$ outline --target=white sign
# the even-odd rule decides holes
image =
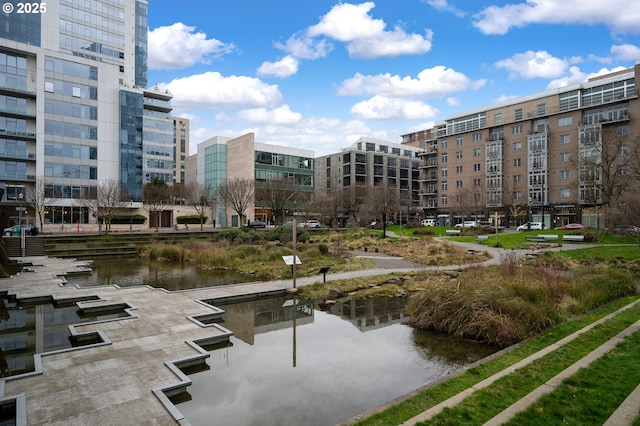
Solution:
[[[26,211],[26,207],[16,207],[16,211]]]
[[[291,266],[293,265],[293,257],[292,255],[290,256],[282,256],[283,259],[286,265]],[[301,261],[297,255],[296,258],[296,264],[301,264]]]

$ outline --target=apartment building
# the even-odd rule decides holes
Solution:
[[[399,207],[394,214],[415,217],[419,207],[421,178],[420,173],[422,162],[420,157],[424,150],[418,147],[390,142],[367,137],[361,137],[354,143],[340,152],[318,157],[316,161],[316,187],[319,192],[337,191],[342,193],[351,192],[356,199],[360,194],[365,194],[368,188],[387,188],[395,192]],[[345,210],[338,215],[343,222],[354,218]]]
[[[640,63],[629,69],[593,78],[586,82],[512,99],[450,116],[435,124],[433,128],[402,136],[403,143],[423,147],[419,196],[422,216],[437,218],[439,224],[448,225],[460,222],[466,218],[497,218],[500,224],[507,226],[533,220],[543,222],[547,228],[575,222],[601,227],[605,225],[602,215],[602,206],[617,205],[638,195],[637,183],[630,178],[633,159],[637,160],[640,131],[640,103],[635,79],[640,71]]]
[[[189,136],[189,120],[181,117],[171,117],[173,124],[173,141],[175,165],[173,169],[173,184],[181,184],[185,182],[186,164],[186,159],[189,153],[189,145],[190,141]]]
[[[313,151],[255,142],[255,135],[251,133],[235,138],[217,136],[197,144],[197,153],[187,159],[188,169],[195,165],[195,176],[191,171],[187,175],[187,183],[196,181],[202,187],[209,187],[212,191],[232,179],[250,179],[255,183],[254,199],[246,212],[247,220],[262,220],[268,223],[280,222],[279,212],[273,210],[292,210],[296,199],[312,199],[315,187],[315,163]],[[224,206],[220,199],[212,203],[216,226],[225,226],[237,227],[242,225],[236,212]],[[282,192],[286,191],[289,195],[279,203],[277,208],[262,197],[260,193],[270,189]]]
[[[148,8],[146,0],[60,0],[48,3],[42,13],[21,14],[14,12],[0,14],[0,189],[4,190],[2,205],[13,216],[20,197],[28,201],[44,190],[48,205],[45,213],[45,223],[61,225],[68,223],[96,223],[96,215],[82,200],[96,198],[98,186],[107,182],[115,182],[123,187],[123,200],[131,211],[142,206],[142,185],[155,177],[174,183],[175,155],[173,145],[173,121],[169,118],[171,110],[171,94],[147,86],[147,60]],[[33,211],[27,211],[28,221],[33,221]]]

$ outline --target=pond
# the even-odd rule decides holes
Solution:
[[[313,300],[297,300],[281,297],[225,305],[210,301],[225,310],[222,325],[234,332],[230,346],[211,350],[207,369],[190,375],[193,384],[187,389],[189,394],[174,402],[192,425],[209,425],[214,418],[216,424],[232,425],[334,425],[421,387],[495,352],[496,348],[449,336],[417,330],[408,325],[409,318],[405,315],[406,297],[372,298],[325,305]],[[130,286],[143,284],[175,290],[259,280],[254,277],[238,275],[218,275],[218,271],[197,274],[191,267],[162,264],[135,258],[131,260],[97,259],[94,265],[94,274],[88,277],[68,276],[69,284]]]
[[[261,280],[260,276],[242,274],[235,271],[225,270],[203,271],[196,270],[192,265],[152,261],[133,256],[129,258],[99,257],[93,260],[93,273],[89,275],[76,275],[67,277],[68,284],[83,286],[117,285],[123,287],[146,285],[157,288],[164,288],[170,291],[175,291],[198,288],[202,288]]]
[[[214,417],[219,425],[334,425],[434,381],[462,367],[494,353],[497,349],[466,340],[418,330],[408,325],[404,312],[406,298],[372,298],[323,306],[314,301],[277,298],[220,306],[226,311],[223,325],[233,331],[232,346],[212,351],[208,370],[190,375],[194,383],[188,389],[191,399],[176,406],[192,425],[209,425]],[[297,306],[294,324],[293,305]]]

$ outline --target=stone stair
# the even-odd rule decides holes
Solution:
[[[19,257],[44,256],[46,255],[44,238],[39,236],[26,236],[24,240],[25,241],[24,254],[22,250],[20,237],[3,237],[3,242],[5,247],[5,251],[9,257]]]

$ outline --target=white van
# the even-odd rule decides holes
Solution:
[[[423,226],[435,226],[435,219],[432,218],[422,219],[421,224]]]

